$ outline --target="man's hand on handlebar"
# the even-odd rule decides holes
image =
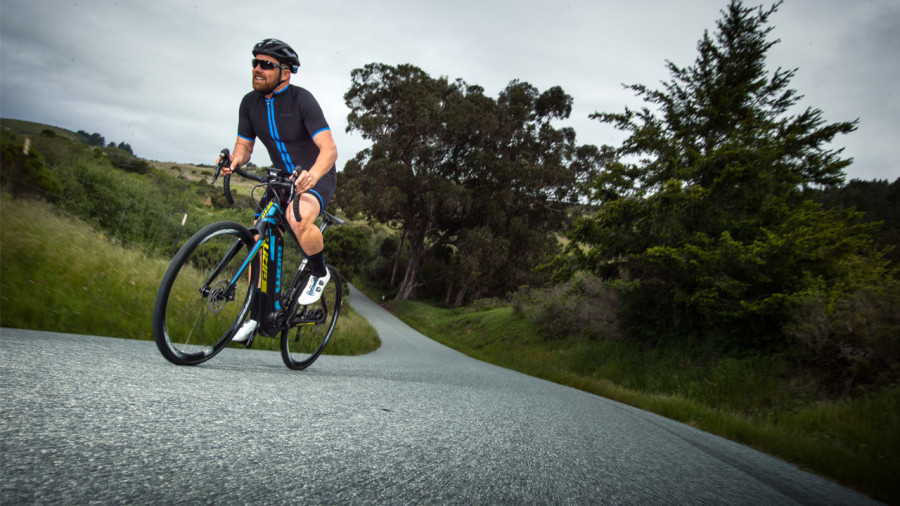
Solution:
[[[244,140],[239,138],[234,151],[230,153],[224,148],[217,159],[217,167],[222,163],[221,172],[223,176],[229,176],[245,165],[250,161],[250,154],[252,151],[252,144]]]
[[[310,172],[306,170],[295,172],[294,177],[295,192],[299,194],[307,191],[314,187],[317,182],[317,178]]]
[[[222,166],[222,172],[221,170],[223,176],[227,176],[231,174],[240,167],[237,162],[237,160],[232,159],[230,164],[226,164]],[[217,158],[216,165],[222,162],[221,156]]]
[[[227,176],[233,173],[238,168],[234,162],[231,166],[227,165],[223,166],[222,171],[223,176]]]

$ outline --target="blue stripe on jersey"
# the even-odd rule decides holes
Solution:
[[[268,119],[270,134],[275,143],[281,157],[289,174],[294,172],[295,167],[287,150],[286,146],[279,136],[275,122],[274,107],[274,96],[270,99],[266,99]]]
[[[255,138],[250,138],[243,136],[239,134],[238,133],[238,137],[239,137],[246,140],[251,142],[255,142]]]
[[[319,133],[326,130],[330,130],[330,127],[325,127],[317,131],[311,135],[311,138],[313,138]]]

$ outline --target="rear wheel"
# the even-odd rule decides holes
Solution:
[[[295,300],[289,305],[292,316],[287,330],[281,333],[281,347],[282,357],[287,367],[297,370],[305,369],[319,357],[333,334],[340,313],[342,301],[342,284],[339,274],[333,266],[327,266],[332,278],[325,288],[322,296],[316,303],[306,306],[300,306]],[[294,279],[289,293],[297,295],[306,284],[309,275],[308,271]]]
[[[255,243],[252,234],[239,223],[221,222],[207,226],[188,240],[175,256],[161,282],[155,303],[153,325],[154,338],[160,351],[165,358],[178,365],[194,365],[208,360],[228,344],[248,314],[252,297],[251,287],[256,285],[259,274],[257,261],[244,265]]]

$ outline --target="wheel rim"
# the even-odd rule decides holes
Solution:
[[[182,261],[179,269],[172,280],[165,311],[164,328],[166,342],[174,355],[183,360],[202,360],[214,354],[228,343],[249,308],[250,285],[247,273],[237,275],[246,257],[247,248],[242,246],[237,254],[222,265],[222,259],[241,237],[236,230],[228,229],[213,233],[203,239]],[[227,289],[233,279],[237,281],[232,289]],[[204,285],[209,288],[201,290]]]
[[[314,304],[301,308],[293,318],[294,322],[302,322],[290,328],[282,338],[287,340],[282,344],[283,352],[287,354],[285,361],[291,367],[305,367],[312,363],[324,349],[333,332],[339,315],[342,296],[340,279],[336,272],[332,270],[332,278],[326,287],[320,300]]]

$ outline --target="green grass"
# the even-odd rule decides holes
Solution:
[[[529,321],[515,314],[510,306],[480,311],[446,310],[418,302],[392,302],[388,306],[399,317],[424,334],[475,358],[596,394],[668,417],[769,453],[888,503],[900,503],[900,386],[840,401],[819,400],[809,385],[780,357],[749,356],[738,360],[696,350],[645,350],[627,342],[591,341],[582,339],[550,340],[540,334]]]
[[[152,313],[158,285],[169,263],[169,258],[153,258],[134,250],[122,247],[86,223],[56,215],[49,204],[38,201],[13,199],[4,193],[0,198],[0,326],[152,340]],[[376,349],[381,345],[376,332],[368,323],[345,304],[334,336],[326,349],[325,354],[359,355]],[[277,349],[278,340],[257,339],[253,347]]]

